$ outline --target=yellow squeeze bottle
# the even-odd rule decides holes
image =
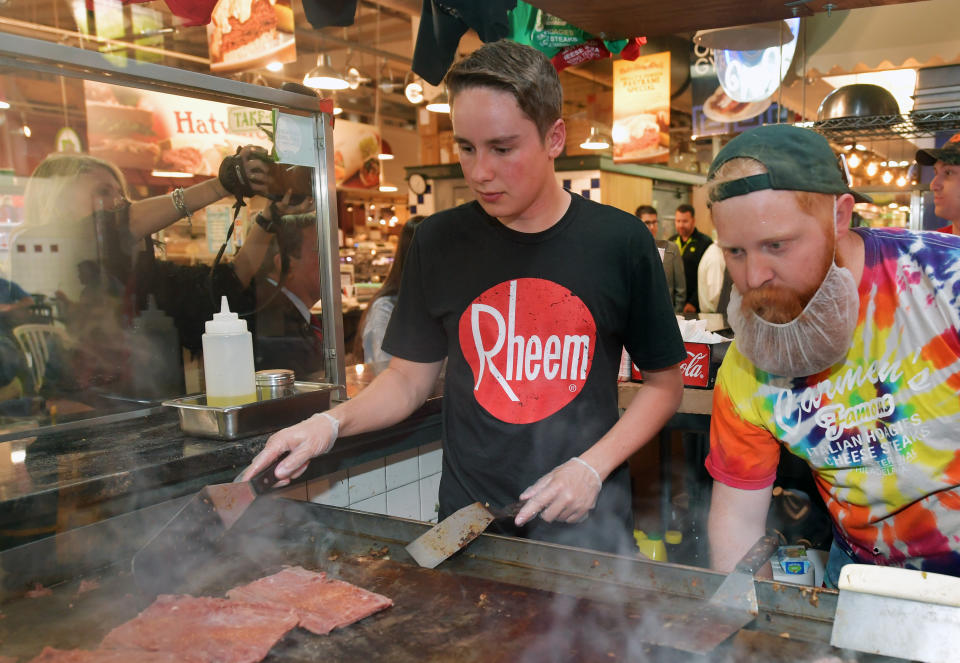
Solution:
[[[205,332],[202,336],[203,356],[207,406],[224,407],[244,404],[257,401],[252,339],[245,320],[240,319],[236,313],[230,311],[226,296],[222,296],[221,310],[205,323]]]

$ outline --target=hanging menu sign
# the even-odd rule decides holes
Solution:
[[[715,65],[713,50],[694,44],[691,53],[692,131],[693,137],[699,137],[739,133],[751,128],[777,121],[778,106],[771,103],[773,97],[757,102],[738,102],[727,96],[720,84]]]
[[[638,58],[634,61],[618,60],[613,62],[613,151],[614,161],[619,163],[634,162],[652,163],[667,162],[669,153],[670,93],[670,52],[663,52]]]

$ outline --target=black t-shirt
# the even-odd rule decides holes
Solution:
[[[695,228],[689,239],[685,242],[679,239],[678,233],[669,238],[677,246],[681,253],[683,262],[687,289],[687,302],[693,305],[699,312],[698,287],[698,267],[706,248],[714,242],[709,236]]]
[[[419,226],[406,262],[400,294],[382,348],[397,357],[419,362],[435,362],[447,357],[443,419],[444,455],[440,491],[440,518],[476,500],[507,506],[544,474],[592,446],[618,420],[617,371],[623,345],[640,369],[660,369],[676,364],[686,357],[653,237],[631,214],[572,195],[570,208],[554,226],[537,234],[511,231],[474,202],[433,215]],[[632,522],[629,476],[625,463],[606,480],[595,510],[581,525],[548,524],[538,518],[517,533],[509,522],[502,531],[583,547],[616,550],[628,545]]]

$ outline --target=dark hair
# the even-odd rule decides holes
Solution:
[[[646,214],[658,215],[657,210],[653,207],[649,205],[641,205],[636,208],[635,215],[639,218]]]
[[[445,80],[451,103],[460,91],[476,87],[487,87],[508,92],[514,96],[521,111],[535,123],[542,138],[562,115],[562,88],[556,71],[550,61],[539,51],[531,47],[508,40],[503,39],[482,46],[460,62],[455,63],[446,75]]]
[[[676,208],[676,212],[683,213],[687,213],[694,217],[695,217],[695,210],[693,206],[689,204],[681,204]]]
[[[369,302],[366,309],[358,322],[356,334],[352,347],[354,355],[359,357],[360,364],[363,360],[363,345],[362,336],[368,313],[374,301],[380,297],[397,295],[399,293],[405,261],[416,229],[426,217],[421,215],[417,215],[409,218],[403,227],[392,266],[383,284]]]

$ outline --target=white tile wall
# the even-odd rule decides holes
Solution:
[[[348,488],[348,478],[346,470],[341,470],[319,478],[308,481],[308,499],[312,502],[323,504],[328,506],[349,507],[350,503]]]
[[[428,445],[419,446],[419,468],[421,477],[426,477],[440,472],[442,464],[442,455],[441,444],[439,441]]]
[[[414,481],[403,486],[387,491],[386,496],[386,513],[393,516],[415,519],[420,519],[421,511],[420,498],[419,481]]]
[[[386,483],[386,490],[390,490],[416,482],[420,477],[418,455],[418,449],[414,448],[385,457]]]
[[[305,486],[294,487],[287,496],[296,499],[308,499],[313,502],[332,506],[345,507],[379,514],[437,522],[438,491],[443,452],[439,441],[365,463],[308,481]]]
[[[358,510],[378,514],[387,514],[387,504],[386,493],[381,493],[352,504],[351,507]]]
[[[348,468],[348,487],[351,505],[355,503],[386,491],[385,466],[384,458],[380,458]]]
[[[440,479],[440,474],[438,473],[424,478],[419,482],[420,500],[420,519],[424,521],[437,522],[438,494]]]

